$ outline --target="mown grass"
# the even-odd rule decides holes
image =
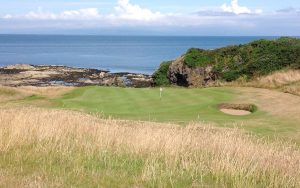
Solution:
[[[120,119],[149,121],[160,122],[171,122],[184,125],[192,121],[197,122],[207,122],[218,126],[233,127],[239,127],[260,135],[275,138],[281,138],[290,139],[289,134],[297,133],[300,129],[299,124],[300,119],[295,119],[297,115],[294,115],[282,117],[281,114],[272,114],[267,111],[261,109],[262,106],[261,101],[252,101],[248,99],[238,100],[239,96],[246,94],[234,88],[207,88],[197,89],[175,88],[164,88],[162,98],[160,100],[159,92],[159,88],[147,88],[143,89],[127,88],[97,87],[86,87],[76,89],[64,95],[63,97],[51,100],[59,107],[67,109],[72,109],[84,111],[89,113],[100,114],[105,117],[110,117]],[[244,116],[236,116],[225,114],[219,110],[219,104],[224,103],[253,104],[259,107],[252,114]],[[293,140],[300,143],[300,138],[293,136]],[[256,96],[248,96],[252,99]],[[258,94],[261,91],[257,90]]]
[[[238,117],[227,115],[219,111],[218,106],[220,103],[231,101],[235,95],[232,89],[226,88],[187,89],[183,88],[164,88],[163,90],[162,99],[160,96],[159,88],[148,88],[144,89],[124,88],[98,87],[86,87],[73,90],[73,91],[54,101],[60,103],[62,107],[67,108],[84,110],[90,112],[100,113],[106,116],[110,116],[114,118],[150,121],[171,122],[207,121],[218,122],[227,122],[233,120],[245,120],[254,118],[260,116],[260,112],[250,115],[250,116]]]
[[[77,112],[60,110],[48,110],[36,108],[0,109],[0,186],[7,187],[202,187],[206,186],[215,187],[296,187],[300,186],[300,152],[298,148],[286,143],[264,141],[253,136],[247,135],[236,129],[214,128],[207,124],[192,123],[185,127],[172,124],[161,124],[157,123],[103,119]]]

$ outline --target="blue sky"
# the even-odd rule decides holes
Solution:
[[[186,0],[182,1],[166,0],[153,0],[149,1],[135,0],[28,0],[24,1],[16,0],[0,0],[0,33],[51,34],[95,34],[130,35],[292,35],[296,36],[300,35],[300,0],[287,0],[283,1],[275,0],[221,0],[208,1],[200,0]]]

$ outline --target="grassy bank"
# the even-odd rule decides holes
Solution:
[[[94,187],[98,186],[111,187],[179,187],[203,186],[248,187],[300,187],[300,155],[299,150],[287,144],[279,143],[270,143],[243,133],[235,129],[228,129],[214,128],[207,125],[197,123],[182,127],[176,125],[101,119],[77,112],[58,110],[48,110],[32,108],[0,110],[0,186],[7,187]]]
[[[287,69],[285,70],[277,71],[265,76],[258,77],[252,80],[248,81],[245,79],[241,78],[233,82],[223,82],[219,84],[225,86],[242,87],[249,87],[266,88],[280,91],[291,94],[300,96],[300,70],[297,70]]]

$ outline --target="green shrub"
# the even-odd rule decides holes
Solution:
[[[206,51],[198,49],[189,49],[185,56],[185,63],[190,67],[198,67],[205,66],[211,63],[212,63],[213,59],[208,52],[209,51]]]
[[[172,61],[165,61],[167,62],[162,62],[159,68],[153,75],[154,83],[156,86],[169,85],[170,85],[170,82],[167,76],[167,75],[169,68],[170,64],[171,66]]]
[[[223,79],[230,82],[231,81],[238,79],[240,77],[240,73],[235,71],[227,71],[229,72],[225,72],[223,75]]]
[[[273,72],[287,67],[296,68],[300,68],[300,39],[287,37],[283,37],[276,40],[264,40],[266,39],[259,40],[243,45],[229,46],[211,51],[211,50],[206,51],[201,49],[191,49],[187,52],[185,61],[190,67],[205,66],[210,63],[214,65],[213,69],[215,74],[220,78],[227,81],[232,81],[245,76],[249,79],[253,78],[255,76],[260,76],[269,74]]]

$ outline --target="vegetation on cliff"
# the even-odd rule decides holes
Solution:
[[[169,79],[168,81],[167,73],[169,69],[170,64],[171,66],[172,61],[164,61],[166,62],[162,62],[158,70],[153,74],[154,84],[157,85],[169,85],[170,83]]]
[[[242,78],[248,80],[258,76],[267,75],[273,72],[287,67],[294,68],[300,68],[300,39],[287,37],[283,37],[276,40],[267,40],[263,39],[249,43],[250,44],[230,46],[213,50],[206,50],[193,48],[188,50],[186,54],[183,56],[184,61],[183,62],[187,67],[196,69],[200,67],[204,68],[210,66],[212,67],[212,71],[217,79],[228,81],[233,81]],[[156,72],[164,73],[166,68],[164,65]],[[161,83],[156,81],[156,77],[154,77],[155,83]],[[160,70],[162,67],[164,71]]]

